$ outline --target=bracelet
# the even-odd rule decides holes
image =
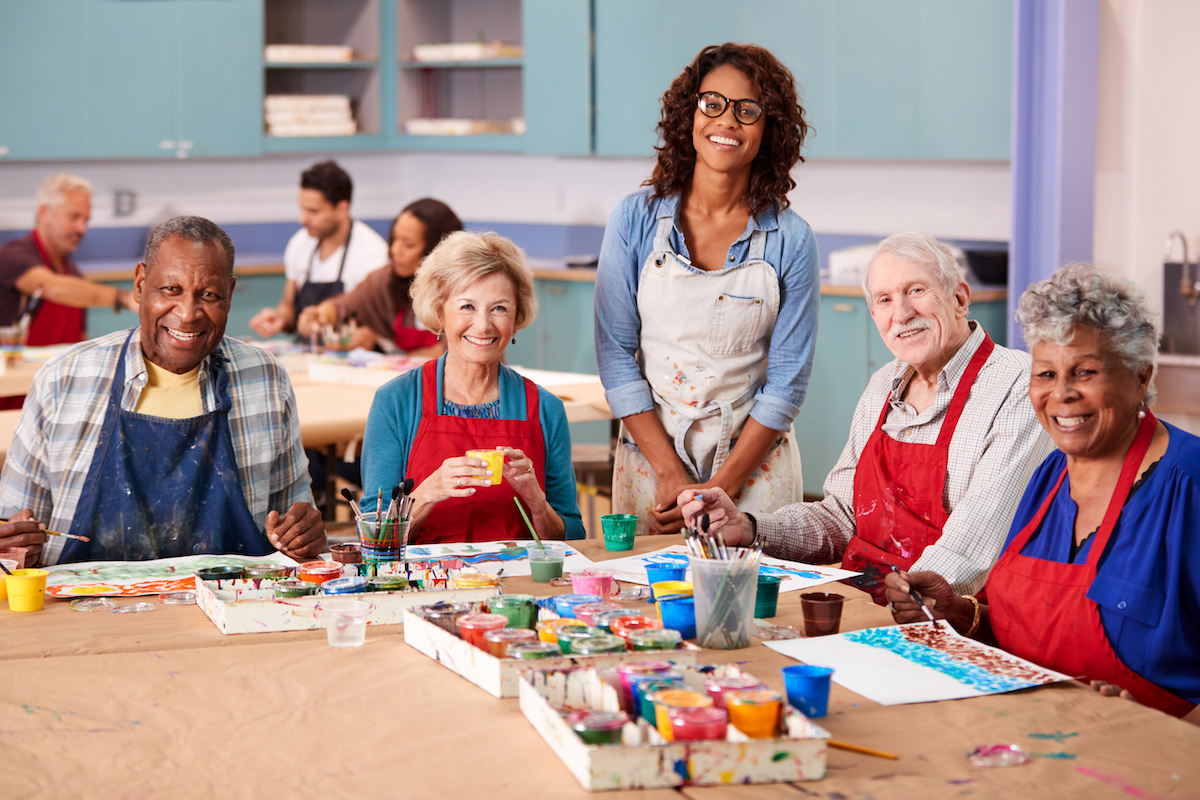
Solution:
[[[973,595],[966,595],[962,598],[969,600],[973,605],[973,619],[970,627],[964,634],[969,637],[975,634],[979,627],[981,619],[981,605],[977,598]]]

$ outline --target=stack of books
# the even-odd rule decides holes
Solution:
[[[353,117],[350,98],[345,95],[266,95],[264,104],[267,135],[287,137],[350,136],[357,133],[357,125]]]

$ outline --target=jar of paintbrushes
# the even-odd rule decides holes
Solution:
[[[698,644],[708,649],[739,649],[751,645],[754,606],[761,549],[727,547],[719,533],[707,533],[707,525],[702,522],[702,530],[686,531],[685,539],[689,548],[689,559],[693,577]]]

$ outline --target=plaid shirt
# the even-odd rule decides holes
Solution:
[[[27,507],[51,530],[69,531],[99,441],[117,363],[129,331],[121,331],[74,346],[46,363],[37,373],[0,476],[0,513],[6,518]],[[261,530],[270,509],[285,513],[294,502],[312,502],[307,459],[303,451],[294,394],[287,374],[269,353],[226,337],[218,347],[227,359],[231,408],[228,418],[239,480],[248,508]],[[132,412],[147,381],[147,371],[140,346],[139,329],[135,329],[126,354],[121,409]],[[205,415],[217,410],[216,388],[206,359],[198,375]],[[42,555],[42,564],[56,564],[65,542],[61,537],[50,537]]]
[[[1018,503],[1034,470],[1054,448],[1039,424],[1028,398],[1030,355],[996,345],[976,379],[949,446],[946,482],[941,501],[950,512],[939,541],[925,549],[911,569],[938,572],[960,593],[974,593],[981,588],[1004,543]],[[841,558],[854,530],[853,482],[858,461],[888,397],[900,398],[916,370],[897,359],[875,373],[855,410],[848,441],[840,458],[824,483],[824,500],[785,506],[773,514],[754,514],[758,535],[770,556],[827,564]],[[983,328],[973,322],[974,332],[941,372],[934,402],[920,414],[903,401],[893,400],[882,432],[900,442],[934,445],[956,388],[970,360],[983,341]]]

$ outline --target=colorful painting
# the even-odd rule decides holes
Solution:
[[[973,697],[1008,692],[1072,679],[1068,676],[1041,667],[996,648],[961,635],[944,623],[937,626],[925,623],[860,630],[837,635],[780,641],[763,642],[767,647],[806,663],[834,668],[833,681],[882,705],[891,705]]]
[[[494,574],[503,569],[505,576],[526,576],[531,575],[526,548],[537,544],[531,539],[468,543],[454,543],[408,546],[406,553],[406,559],[433,562],[453,559],[480,571]],[[563,573],[578,571],[596,566],[595,562],[567,544]]]
[[[761,561],[760,575],[777,575],[785,578],[780,585],[780,592],[797,591],[855,576],[860,573],[830,567],[810,565],[763,556]],[[619,580],[642,585],[648,585],[646,569],[647,564],[667,564],[687,567],[689,560],[688,551],[685,545],[674,545],[657,551],[624,558],[606,561],[600,566],[604,569],[616,572]]]
[[[298,563],[279,553],[255,557],[231,555],[201,555],[142,561],[83,562],[47,567],[48,573],[46,593],[54,597],[65,598],[84,596],[140,596],[193,589],[195,585],[193,572],[200,569],[222,566],[242,566],[269,563],[293,567]]]

